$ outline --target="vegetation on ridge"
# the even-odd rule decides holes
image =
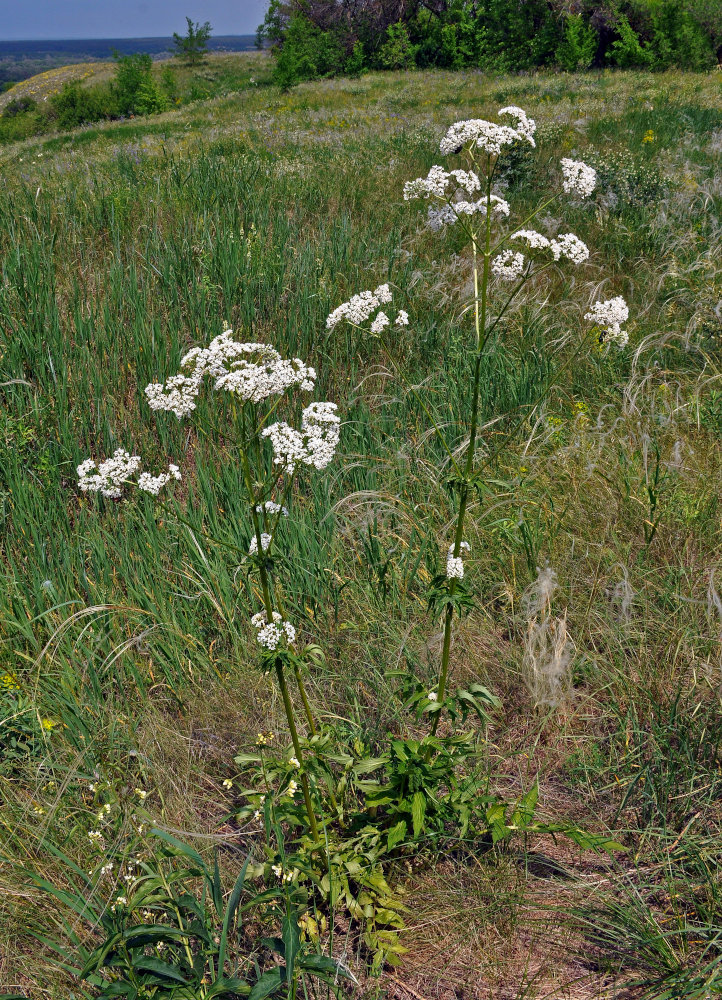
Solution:
[[[672,997],[719,993],[720,589],[720,190],[716,167],[722,136],[716,79],[675,73],[486,79],[475,73],[430,72],[304,84],[289,95],[252,88],[155,119],[111,123],[1,151],[0,280],[3,532],[0,837],[0,984],[9,993],[66,997],[82,987],[29,932],[59,941],[67,956],[90,952],[123,915],[124,886],[155,892],[143,925],[170,927],[206,895],[191,951],[200,957],[196,991],[220,955],[255,956],[275,990],[292,954],[296,975],[354,975],[343,988],[390,994],[546,995],[566,985],[591,998],[612,989]],[[283,706],[258,668],[257,641],[246,611],[255,591],[242,561],[251,536],[230,428],[191,431],[168,413],[149,420],[144,387],[177,371],[182,355],[232,326],[240,339],[265,342],[316,367],[318,398],[336,401],[344,425],[331,475],[303,479],[284,527],[286,598],[307,653],[303,680],[327,746],[300,724],[303,754],[360,760],[380,758],[403,803],[409,747],[429,730],[413,711],[438,677],[442,638],[426,613],[427,584],[443,569],[454,510],[446,453],[429,421],[457,435],[467,399],[470,257],[459,233],[433,234],[402,199],[403,183],[438,162],[438,140],[457,119],[490,117],[504,104],[522,105],[538,124],[538,148],[513,153],[500,179],[520,219],[538,204],[561,157],[586,160],[600,183],[592,200],[545,212],[539,227],[553,236],[569,227],[591,247],[591,259],[572,273],[552,269],[545,287],[557,308],[539,312],[536,291],[511,311],[479,392],[486,447],[500,450],[467,514],[465,575],[478,603],[457,625],[448,663],[454,688],[487,690],[481,718],[457,722],[459,775],[479,781],[479,794],[514,807],[496,819],[509,835],[471,837],[404,815],[410,839],[362,901],[356,868],[329,906],[320,904],[276,858],[292,850],[297,803],[281,794],[278,815],[258,801],[258,757],[280,795],[294,779],[293,751],[282,736]],[[78,491],[75,467],[89,455],[108,456],[124,446],[158,469],[170,459],[183,466],[179,517],[152,497],[99,501]],[[377,341],[347,326],[327,333],[327,314],[354,293],[385,283],[409,317],[382,352]],[[630,344],[624,351],[567,353],[591,301],[620,293],[630,305]],[[531,823],[562,824],[618,839],[627,850],[597,856],[529,829]],[[569,640],[552,679],[529,639],[543,607]],[[345,782],[349,803],[382,796],[360,772]],[[267,889],[272,894],[244,912],[241,936],[222,937],[238,910]],[[448,792],[416,762],[432,810]],[[501,413],[524,413],[520,435],[507,442]],[[373,960],[399,943],[395,971]],[[549,379],[555,388],[536,410],[539,383]],[[348,761],[329,760],[337,780]]]

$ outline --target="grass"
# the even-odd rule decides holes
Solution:
[[[522,440],[504,449],[469,517],[470,580],[480,600],[458,631],[452,654],[453,682],[480,681],[503,699],[489,728],[485,763],[495,787],[517,794],[539,776],[543,813],[615,832],[629,848],[610,862],[544,844],[492,860],[473,843],[464,855],[423,856],[403,878],[409,910],[406,961],[376,984],[388,996],[622,996],[702,996],[722,992],[719,877],[722,620],[720,613],[720,300],[722,293],[719,79],[714,75],[618,73],[508,77],[428,72],[309,83],[287,94],[253,86],[153,118],[104,125],[0,149],[0,319],[2,574],[0,581],[0,747],[0,986],[39,997],[67,998],[72,987],[25,933],[27,922],[44,897],[17,874],[17,861],[62,880],[49,839],[85,868],[96,803],[88,785],[99,772],[127,820],[137,783],[149,791],[144,807],[152,822],[205,843],[220,835],[224,865],[234,868],[233,842],[248,836],[227,819],[241,799],[221,785],[259,730],[281,729],[281,710],[270,681],[260,676],[234,557],[207,542],[205,532],[243,547],[249,538],[236,467],[166,414],[153,419],[142,399],[144,385],[173,371],[188,345],[206,342],[228,324],[318,367],[319,397],[336,400],[343,416],[342,459],[297,498],[289,530],[297,557],[288,570],[293,616],[309,641],[321,641],[329,659],[309,680],[318,714],[345,718],[371,741],[407,726],[388,672],[405,664],[432,681],[439,641],[425,611],[425,584],[437,572],[452,510],[444,484],[444,452],[428,432],[428,415],[375,345],[346,330],[326,336],[324,317],[350,294],[389,279],[411,317],[392,358],[436,418],[453,429],[460,419],[467,365],[458,293],[470,273],[451,236],[441,245],[399,195],[404,181],[427,171],[446,125],[517,102],[538,121],[539,151],[510,164],[508,197],[523,216],[544,190],[546,165],[571,153],[596,164],[604,185],[594,207],[565,207],[564,222],[593,248],[573,290],[561,273],[549,280],[558,306],[542,315],[530,297],[510,317],[483,389],[483,420],[530,401],[554,364],[546,345],[581,328],[576,302],[623,293],[631,307],[631,345],[623,354],[588,354],[573,363]],[[186,530],[146,501],[112,503],[77,494],[74,470],[80,460],[121,447],[183,465]],[[564,697],[555,707],[536,708],[524,657],[524,593],[547,562],[558,573],[554,612],[565,617],[575,649]],[[232,58],[248,78],[265,71],[262,54]],[[561,880],[533,858],[543,848],[570,876]]]

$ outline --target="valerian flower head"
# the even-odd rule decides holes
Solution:
[[[464,575],[464,565],[462,555],[464,551],[469,552],[471,547],[468,542],[462,541],[459,546],[459,555],[455,557],[454,552],[455,544],[449,546],[446,563],[446,575],[447,579],[463,579]]]
[[[579,265],[589,258],[589,251],[586,245],[575,235],[571,233],[563,234],[551,239],[534,230],[519,230],[511,235],[509,239],[518,240],[524,240],[530,250],[551,250],[554,260],[558,261],[564,257]]]
[[[373,291],[365,291],[355,295],[348,301],[337,307],[327,318],[326,323],[327,329],[333,329],[341,320],[345,320],[358,327],[368,320],[372,313],[382,305],[391,302],[392,296],[388,284],[382,284]]]
[[[550,245],[555,261],[559,261],[561,257],[565,257],[574,263],[581,264],[589,258],[589,248],[575,235],[571,233],[566,233],[558,236],[550,241]]]
[[[229,391],[244,401],[259,403],[274,395],[280,395],[296,385],[306,392],[315,387],[316,371],[297,358],[291,360],[283,359],[275,349],[266,344],[237,342],[232,339],[232,330],[226,330],[211,341],[207,348],[193,348],[181,361],[181,373],[170,378],[164,383],[152,383],[146,387],[145,394],[151,409],[173,412],[179,420],[191,414],[196,407],[196,399],[206,376],[215,379],[214,389]]]
[[[449,579],[463,579],[464,575],[464,566],[462,558],[451,555],[447,556],[446,569],[446,577]]]
[[[268,499],[264,504],[257,504],[255,508],[256,513],[263,513],[264,511],[272,516],[280,513],[284,517],[289,517],[289,510],[284,506]]]
[[[563,191],[568,194],[575,194],[582,198],[589,197],[596,187],[596,171],[582,161],[578,161],[568,158],[562,158],[561,163],[563,178]]]
[[[261,543],[262,549],[265,553],[269,548],[272,541],[272,536],[265,532],[261,534]],[[249,555],[255,555],[258,551],[258,543],[255,534],[251,539],[249,550]]]
[[[379,311],[372,323],[370,329],[373,334],[380,334],[386,326],[390,325],[390,321],[388,317],[383,311]]]
[[[87,459],[77,467],[80,489],[84,492],[100,492],[104,496],[110,498],[119,498],[122,494],[122,485],[139,469],[141,461],[140,456],[132,456],[123,449],[117,449],[111,458],[101,461],[99,465],[91,458]]]
[[[79,479],[79,488],[84,492],[100,492],[103,496],[114,499],[121,498],[123,485],[132,482],[131,478],[139,469],[141,461],[140,456],[132,456],[123,449],[117,449],[112,457],[97,464],[93,458],[86,459],[76,469]],[[169,464],[168,472],[153,477],[148,471],[139,474],[136,485],[142,490],[156,496],[171,479],[180,480],[181,476],[178,466]]]
[[[274,423],[262,431],[262,436],[270,439],[274,453],[274,463],[283,466],[284,470],[291,474],[299,463],[312,466],[319,470],[324,468],[333,460],[340,436],[340,419],[336,414],[337,405],[329,402],[315,402],[302,411],[302,422],[300,431],[293,428],[284,422]]]
[[[602,329],[602,335],[599,341],[605,343],[614,342],[621,348],[628,343],[628,333],[621,329],[621,324],[627,321],[629,314],[629,309],[623,297],[618,296],[609,300],[599,300],[594,303],[591,309],[584,318]]]
[[[524,254],[510,250],[504,250],[491,262],[491,272],[504,280],[512,281],[517,279],[523,274],[525,263]]]
[[[532,230],[519,230],[511,235],[509,239],[523,239],[527,244],[530,249],[545,249],[550,247],[550,240],[542,234]]]
[[[254,615],[251,620],[251,624],[257,629],[257,640],[261,646],[271,651],[275,650],[283,638],[290,646],[295,642],[296,630],[291,622],[283,620],[281,615],[274,611],[272,615],[272,621],[268,622],[265,610]]]
[[[511,106],[500,109],[499,115],[510,116],[516,120],[515,127],[501,125],[482,119],[474,119],[457,122],[449,128],[440,145],[441,154],[451,154],[460,152],[464,148],[477,148],[492,156],[498,156],[504,147],[520,141],[526,142],[533,147],[535,146],[534,134],[536,130],[535,122],[528,118],[523,110],[515,106]]]

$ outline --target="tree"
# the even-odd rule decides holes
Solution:
[[[207,20],[202,26],[199,22],[193,23],[192,18],[186,17],[187,31],[185,37],[173,32],[173,43],[175,47],[175,55],[186,60],[191,65],[200,63],[208,51],[207,43],[213,29]]]

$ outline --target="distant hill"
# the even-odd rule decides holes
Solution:
[[[82,63],[109,60],[115,51],[124,54],[146,52],[157,58],[172,52],[172,37],[149,37],[151,38],[81,39],[0,41],[0,86],[10,81],[18,82],[44,71],[71,63]],[[246,51],[255,48],[255,35],[217,35],[208,40],[211,51]]]

